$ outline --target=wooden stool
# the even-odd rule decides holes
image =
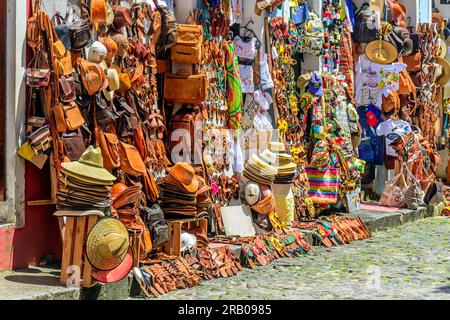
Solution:
[[[70,276],[70,282],[75,285],[80,284],[84,287],[90,287],[96,282],[91,278],[92,267],[87,258],[83,249],[87,236],[98,220],[98,215],[76,217],[72,216],[62,216],[58,217],[62,241],[62,248],[63,246],[60,280],[61,285],[68,285],[67,281]]]
[[[187,230],[191,229],[195,227],[199,227],[203,230],[202,235],[207,238],[207,226],[208,220],[205,218],[196,219],[195,217],[191,219],[167,220],[169,224],[169,243],[164,246],[164,252],[169,255],[180,256],[181,236],[181,230]]]

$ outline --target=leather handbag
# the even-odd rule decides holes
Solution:
[[[120,161],[120,143],[117,137],[114,133],[110,132],[104,132],[100,127],[96,127],[95,130],[96,141],[98,141],[98,146],[101,150],[102,155],[103,159],[103,166],[107,169],[114,169],[120,167],[121,162]]]
[[[55,14],[52,19],[54,26],[55,31],[59,39],[63,44],[66,49],[67,50],[71,50],[72,46],[70,34],[70,30],[69,29],[61,15],[57,14]]]
[[[58,102],[54,105],[53,110],[53,115],[55,120],[57,132],[66,132],[67,130],[66,124],[65,121],[65,116],[63,106],[60,102]]]
[[[86,149],[86,147],[84,143],[83,135],[81,134],[81,130],[77,130],[76,132],[68,133],[63,133],[61,138],[63,142],[64,147],[66,156],[72,161],[78,161]]]
[[[72,76],[68,77],[62,75],[59,77],[60,97],[60,101],[64,103],[67,103],[72,102],[76,100],[76,93],[75,84],[74,80]]]
[[[40,21],[38,13],[34,12],[27,22],[26,37],[26,41],[28,46],[34,50],[38,47],[41,41],[41,34]]]
[[[71,102],[71,103],[64,105],[63,106],[63,110],[65,118],[65,123],[68,130],[76,130],[82,126],[85,122],[85,121],[76,103],[75,102]]]
[[[73,22],[67,25],[69,29],[71,42],[72,46],[72,50],[81,50],[86,47],[90,43],[92,38],[91,33],[90,23],[84,20],[78,20],[80,21]]]
[[[205,100],[206,96],[207,81],[205,76],[201,75],[197,75],[185,76],[176,74],[172,74],[166,73],[164,80],[164,97],[168,102],[177,103],[184,103],[197,105],[198,104]]]
[[[114,6],[114,20],[113,24],[116,29],[120,29],[124,27],[130,26],[133,22],[132,15],[131,11],[128,8],[120,6],[116,6],[115,8]]]
[[[148,168],[143,178],[143,191],[146,197],[147,203],[155,203],[159,197],[159,192],[155,179],[153,175],[150,171]]]
[[[143,176],[146,172],[146,167],[140,155],[138,150],[132,145],[120,141],[120,160],[121,164],[120,166],[123,171],[128,174],[134,176]]]
[[[195,113],[183,113],[179,114],[171,115],[170,124],[168,147],[171,151],[177,144],[181,143],[186,139],[190,138],[193,142],[194,132],[194,127]],[[173,135],[180,137],[180,132],[177,132],[178,129],[185,130],[185,132],[181,132],[181,141],[178,137],[178,141]]]
[[[178,44],[171,48],[171,60],[179,62],[187,63],[196,64],[200,63],[202,58],[202,45],[203,44],[199,43],[197,45],[193,46],[178,45]]]
[[[201,25],[183,24],[177,24],[178,36],[176,41],[176,45],[194,47],[203,42],[203,28]]]
[[[46,151],[51,148],[52,144],[52,138],[49,125],[45,125],[33,132],[27,139],[29,142],[31,147],[36,154],[42,154]]]
[[[47,88],[50,82],[50,71],[51,70],[47,69],[27,68],[26,73],[26,81],[27,85],[33,88]]]

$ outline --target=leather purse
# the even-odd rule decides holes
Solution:
[[[72,46],[70,34],[70,30],[69,29],[61,15],[57,14],[55,14],[52,19],[54,26],[55,31],[59,39],[63,44],[66,49],[67,50],[71,50]]]
[[[169,102],[176,103],[184,103],[197,105],[206,99],[206,95],[207,81],[205,76],[201,75],[194,75],[186,76],[175,74],[166,73],[164,80],[164,99]]]
[[[176,41],[176,45],[187,46],[194,47],[203,42],[203,28],[201,25],[185,24],[177,24],[177,26],[178,36]]]
[[[46,151],[51,148],[52,144],[52,139],[49,125],[45,125],[33,132],[27,139],[28,140],[31,147],[36,154],[42,154]]]
[[[100,128],[96,126],[95,131],[96,140],[98,141],[98,146],[101,150],[102,155],[103,159],[103,166],[107,169],[114,169],[120,167],[121,162],[120,161],[120,143],[117,137],[114,133],[109,132],[105,132]]]
[[[76,93],[75,84],[74,80],[72,76],[68,77],[62,75],[59,77],[60,95],[60,101],[64,103],[67,103],[72,102],[76,100]]]
[[[113,24],[116,29],[120,29],[124,27],[130,26],[133,22],[132,15],[131,11],[128,8],[120,6],[116,6],[115,8],[114,6],[114,20]]]
[[[140,155],[138,150],[132,145],[120,141],[120,160],[121,164],[120,166],[123,171],[128,174],[134,176],[143,176],[146,172],[146,167]]]
[[[27,68],[26,73],[26,81],[27,85],[33,88],[47,88],[50,82],[50,71],[51,70],[47,69]]]
[[[84,143],[83,135],[81,134],[81,130],[77,130],[76,132],[70,133],[63,133],[61,139],[62,139],[66,155],[71,161],[78,161],[86,149],[86,147]]]
[[[146,197],[147,203],[155,203],[157,200],[159,196],[159,191],[155,179],[153,175],[148,168],[143,178],[143,191]]]
[[[67,25],[69,29],[70,34],[70,38],[72,46],[72,50],[80,50],[86,47],[90,43],[92,38],[91,33],[90,23],[84,20],[80,20]]]
[[[264,215],[268,215],[273,212],[275,211],[275,204],[274,199],[272,194],[269,195],[265,197],[265,198],[254,205],[250,207],[250,208],[259,214]]]
[[[71,103],[64,105],[63,104],[63,108],[65,119],[65,123],[68,130],[76,130],[82,126],[85,122],[85,121],[76,103],[72,102]]]

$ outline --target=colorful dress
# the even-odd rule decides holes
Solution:
[[[227,79],[227,98],[229,113],[229,121],[228,125],[230,129],[236,130],[240,129],[240,124],[242,104],[243,103],[242,92],[240,77],[237,57],[235,54],[234,46],[231,42],[227,44],[227,50],[225,56],[226,61]]]

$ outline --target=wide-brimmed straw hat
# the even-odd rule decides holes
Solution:
[[[86,243],[86,254],[89,261],[94,268],[101,271],[109,271],[119,266],[125,258],[130,245],[128,232],[126,227],[120,220],[113,218],[99,220],[89,233]]]
[[[440,86],[444,86],[447,84],[450,79],[450,64],[447,60],[440,57],[437,57],[436,62],[440,65],[442,66],[442,72],[438,79],[436,80],[436,84]]]
[[[105,283],[111,283],[116,282],[121,280],[127,276],[131,270],[133,266],[133,252],[130,247],[126,253],[125,257],[119,265],[111,270],[104,271],[93,269],[91,274],[93,278],[100,282]]]
[[[191,193],[198,191],[199,182],[195,173],[195,169],[187,163],[183,162],[179,162],[172,167],[167,169],[167,171],[174,179],[178,181],[185,190]]]
[[[61,164],[63,168],[68,174],[72,174],[77,177],[83,177],[87,179],[92,179],[102,181],[109,183],[117,178],[110,173],[103,166],[103,160],[100,148],[94,148],[93,146],[89,146],[79,159],[79,161],[69,162],[63,163]]]
[[[365,49],[365,53],[370,60],[375,63],[382,64],[389,64],[395,61],[398,56],[398,52],[395,46],[391,43],[382,39],[380,45],[380,40],[374,40],[367,44]]]

